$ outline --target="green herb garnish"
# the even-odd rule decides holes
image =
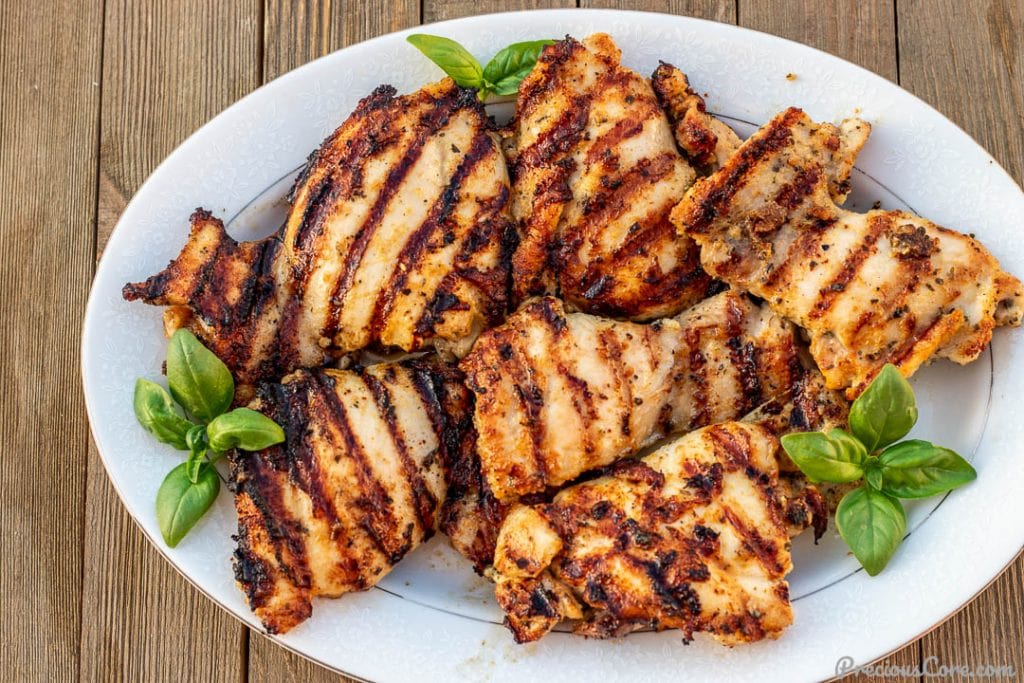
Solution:
[[[544,47],[556,42],[552,40],[539,40],[516,43],[503,48],[484,66],[460,44],[448,38],[424,34],[414,34],[407,37],[407,41],[417,48],[455,81],[459,86],[477,89],[480,101],[484,101],[491,93],[502,96],[515,94],[521,82],[533,68]]]
[[[170,340],[166,365],[169,392],[160,385],[142,378],[137,379],[134,394],[134,411],[139,423],[159,440],[189,454],[187,460],[174,468],[165,478],[157,494],[156,507],[158,523],[165,542],[174,548],[211,506],[220,491],[220,479],[213,464],[227,451],[235,448],[256,451],[284,441],[284,432],[274,421],[258,412],[247,408],[228,411],[234,397],[234,383],[228,368],[188,330],[178,329]]]
[[[884,569],[901,542],[906,530],[906,515],[900,499],[923,498],[954,489],[976,478],[976,470],[954,451],[920,440],[898,441],[908,433],[917,421],[918,414],[912,389],[894,365],[887,364],[869,386],[853,403],[849,417],[850,433],[840,429],[785,435],[781,440],[784,450],[810,480],[816,482],[847,483],[864,479],[860,486],[846,493],[838,505],[835,522],[841,536],[868,574],[875,576]]]

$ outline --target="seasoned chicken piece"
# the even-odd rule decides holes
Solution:
[[[440,505],[446,494],[446,475],[451,463],[466,456],[458,451],[472,444],[466,433],[471,400],[453,367],[422,360],[382,364],[354,371],[297,371],[279,384],[262,384],[251,407],[268,415],[285,428],[285,443],[256,453],[237,451],[230,456],[239,526],[234,562],[236,580],[246,593],[251,608],[270,633],[284,633],[310,616],[314,596],[334,597],[373,586],[405,555],[431,536],[438,526]]]
[[[676,313],[708,295],[712,282],[699,268],[697,248],[687,238],[676,235],[667,216],[695,179],[695,172],[678,153],[669,125],[648,80],[620,65],[620,51],[607,34],[594,34],[582,42],[569,38],[545,48],[532,72],[522,82],[506,149],[513,181],[512,212],[522,239],[513,259],[513,292],[519,301],[533,295],[558,293],[571,306],[589,313],[645,320]]]
[[[508,214],[509,183],[503,157],[476,95],[447,79],[400,98],[391,86],[382,86],[361,102],[351,116],[311,157],[290,194],[292,208],[280,232],[259,242],[238,243],[225,233],[222,223],[203,210],[192,215],[192,235],[179,256],[162,272],[141,283],[125,285],[124,298],[169,306],[167,330],[186,325],[227,364],[241,383],[277,378],[298,367],[316,367],[342,354],[372,345],[412,351],[432,346],[463,354],[483,327],[496,323],[506,310],[509,263],[516,236]]]
[[[788,394],[765,403],[744,417],[743,421],[764,428],[777,437],[793,432],[826,431],[835,428],[846,428],[850,405],[841,392],[826,388],[824,378],[816,368],[810,368],[796,380]],[[779,476],[777,495],[790,536],[795,536],[808,529],[813,529],[815,543],[827,529],[828,520],[843,494],[853,485],[811,484],[783,450],[779,449],[777,453]]]
[[[540,492],[633,453],[667,435],[742,416],[764,402],[786,394],[803,373],[790,324],[735,292],[723,292],[677,316],[648,325],[615,321],[580,313],[567,314],[558,300],[544,297],[527,303],[501,326],[484,333],[460,364],[476,397],[474,422],[478,436],[477,448],[490,489],[499,500],[508,502],[526,494]]]
[[[549,504],[514,507],[500,531],[494,565],[497,598],[517,642],[535,641],[563,619],[574,619],[573,631],[592,637],[616,637],[641,628],[680,629],[687,641],[700,630],[729,645],[778,637],[793,619],[785,576],[791,569],[789,539],[776,491],[778,439],[757,425],[733,422],[706,427],[669,443],[638,461],[626,461],[606,476],[562,490]]]
[[[839,127],[815,123],[798,108],[781,113],[749,139],[721,170],[694,186],[672,215],[677,228],[700,243],[702,264],[710,274],[765,300],[772,309],[806,329],[811,339],[810,351],[831,388],[846,389],[850,397],[856,396],[886,363],[894,363],[906,377],[934,355],[963,364],[976,359],[988,344],[995,326],[1020,324],[1022,313],[1022,283],[1002,270],[994,257],[977,240],[906,212],[874,210],[861,215],[836,206],[846,195],[854,159],[869,134],[869,124],[851,119]]]
[[[738,135],[726,124],[707,113],[704,99],[692,89],[685,74],[672,65],[662,62],[652,75],[652,86],[671,123],[677,144],[692,165],[703,175],[722,167],[742,143]]]
[[[794,380],[788,393],[782,394],[760,405],[754,410],[743,417],[743,421],[754,423],[769,430],[772,434],[778,437],[791,432],[825,431],[835,428],[846,428],[850,405],[842,392],[828,388],[824,378],[808,359],[802,358],[803,364],[809,368]],[[798,471],[795,465],[790,462],[784,451],[780,451],[780,466],[783,471]]]
[[[482,576],[493,561],[498,532],[508,512],[510,505],[499,501],[490,490],[480,464],[479,456],[474,445],[470,448],[461,450],[462,456],[453,467],[448,480],[448,492],[441,510],[439,529],[447,536],[452,547],[471,562],[475,571]]]

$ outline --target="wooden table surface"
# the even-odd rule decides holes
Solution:
[[[0,4],[0,286],[0,316],[5,342],[0,361],[0,389],[7,447],[0,463],[0,670],[8,680],[254,681],[337,680],[337,676],[288,652],[240,624],[190,586],[151,547],[120,505],[90,438],[79,377],[79,335],[84,306],[97,259],[126,202],[159,162],[201,124],[256,87],[318,56],[389,31],[474,13],[566,4],[644,9],[703,17],[769,32],[815,46],[871,69],[934,105],[986,147],[1019,183],[1024,175],[1024,3],[1020,0],[847,0],[830,4],[813,0],[681,0],[550,2],[471,0],[378,0],[374,2],[259,0],[3,0]],[[933,656],[946,665],[1011,664],[1024,677],[1024,559],[1020,559],[958,615],[885,661],[912,665]]]

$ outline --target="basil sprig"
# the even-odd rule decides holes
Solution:
[[[883,570],[901,542],[906,531],[906,514],[900,499],[924,498],[954,489],[976,478],[976,470],[955,451],[921,440],[898,441],[908,433],[917,421],[918,413],[912,388],[894,365],[887,364],[851,407],[849,418],[850,433],[840,429],[784,435],[781,440],[784,450],[810,480],[816,482],[847,483],[863,479],[861,485],[845,494],[837,507],[835,521],[840,535],[869,575],[874,576]]]
[[[134,393],[134,409],[138,422],[159,440],[189,454],[187,460],[174,468],[165,478],[158,491],[156,505],[158,523],[165,542],[174,548],[212,505],[220,490],[220,479],[213,464],[227,451],[235,448],[256,451],[284,441],[284,432],[274,421],[254,410],[243,408],[228,411],[234,397],[234,382],[228,368],[188,330],[180,329],[172,336],[167,353],[166,370],[170,392],[154,382],[141,378],[137,380]]]
[[[460,44],[448,38],[424,34],[414,34],[407,37],[407,41],[417,48],[462,87],[477,89],[480,101],[484,101],[491,94],[502,96],[515,94],[521,82],[531,71],[545,46],[553,44],[554,40],[539,40],[516,43],[503,48],[484,66]]]

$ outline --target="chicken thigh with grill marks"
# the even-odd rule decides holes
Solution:
[[[171,307],[164,316],[168,332],[186,325],[227,364],[241,384],[279,378],[295,368],[320,366],[341,354],[373,345],[411,351],[433,346],[462,355],[482,328],[499,321],[506,311],[509,264],[516,237],[508,214],[509,181],[498,141],[474,92],[447,79],[398,98],[391,86],[382,86],[362,101],[345,123],[313,154],[290,194],[291,210],[280,232],[259,242],[236,243],[210,213],[198,210],[192,217],[192,233],[180,255],[162,272],[143,282],[124,286],[124,298]]]
[[[230,455],[239,527],[234,571],[253,611],[271,633],[284,633],[310,616],[315,596],[334,597],[373,586],[402,558],[436,532],[452,463],[468,458],[472,447],[470,397],[454,368],[435,361],[417,360],[353,370],[298,371],[279,383],[261,384],[250,407],[266,414],[284,427],[286,442],[259,452],[237,451]]]
[[[514,506],[499,534],[493,572],[498,602],[518,643],[539,639],[564,618],[573,621],[574,632],[594,637],[616,637],[641,628],[682,629],[685,639],[702,630],[727,645],[778,637],[793,619],[785,575],[792,569],[788,534],[776,493],[778,440],[764,428],[752,424],[733,422],[710,426],[681,437],[638,461],[625,461],[605,476],[562,490],[548,504]]]
[[[679,231],[700,243],[702,265],[715,277],[763,299],[775,311],[804,328],[811,337],[810,351],[830,386],[856,396],[886,363],[894,363],[906,377],[934,356],[948,358],[962,364],[975,360],[988,344],[996,326],[1020,324],[1024,305],[1024,289],[1018,279],[1003,271],[995,258],[977,240],[906,212],[875,210],[860,214],[839,207],[849,189],[848,178],[856,156],[870,133],[868,123],[854,119],[837,126],[815,123],[802,111],[793,107],[781,113],[744,143],[721,169],[695,185],[672,214]]]
[[[475,448],[458,450],[459,459],[452,469],[447,497],[442,510],[441,529],[449,538],[454,548],[470,560],[478,573],[484,574],[493,563],[498,532],[513,503],[499,501],[492,493],[480,463],[479,452]],[[849,405],[841,393],[827,389],[821,374],[812,368],[798,373],[788,390],[765,402],[743,417],[742,421],[758,425],[777,437],[795,431],[827,430],[838,427],[846,427]],[[778,451],[780,477],[777,493],[784,520],[792,537],[812,528],[815,540],[821,537],[826,529],[829,514],[845,490],[831,485],[811,485],[783,451]],[[527,494],[522,500],[537,503],[550,501],[557,489],[550,488],[542,493]],[[602,469],[582,474],[576,481],[600,474]],[[638,452],[629,452],[625,457],[634,457]],[[687,422],[685,428],[699,425]],[[663,429],[674,429],[670,424]]]
[[[676,317],[647,324],[620,322],[581,313],[566,313],[560,301],[546,297],[528,302],[502,325],[483,334],[460,365],[475,396],[474,423],[478,435],[477,448],[490,491],[504,502],[568,482],[578,475],[634,453],[663,436],[742,416],[765,401],[785,396],[805,371],[800,361],[792,327],[770,311],[729,290],[707,300]]]
[[[559,294],[570,306],[589,313],[641,320],[671,315],[706,297],[714,284],[699,266],[697,249],[689,239],[676,235],[667,217],[697,175],[677,149],[669,123],[648,80],[620,64],[620,51],[609,36],[597,33],[580,42],[571,37],[545,48],[535,67],[520,86],[516,112],[505,147],[513,183],[512,212],[522,239],[513,259],[513,289],[518,301],[539,294]]]

